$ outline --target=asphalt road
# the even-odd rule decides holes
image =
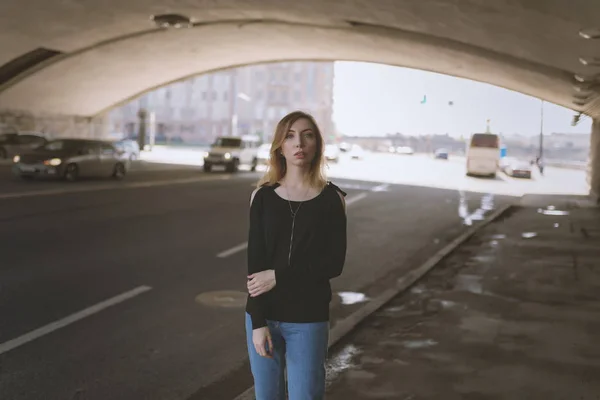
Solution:
[[[94,180],[69,184],[61,182],[22,182],[11,179],[4,168],[0,176],[0,399],[128,399],[230,399],[247,387],[249,381],[243,325],[243,304],[246,270],[244,249],[220,258],[219,254],[246,242],[248,201],[257,173],[205,174],[196,168],[170,167],[150,167],[138,165],[123,183]],[[484,213],[514,198],[477,192],[398,184],[381,184],[372,173],[368,180],[334,179],[348,191],[349,247],[344,274],[333,282],[334,290],[375,295],[389,274],[405,271],[462,232],[466,218]],[[332,304],[334,319],[353,307],[336,300]],[[226,296],[212,296],[214,291],[234,291]]]

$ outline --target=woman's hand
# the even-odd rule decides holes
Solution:
[[[273,359],[274,348],[273,350],[272,338],[268,326],[267,326],[256,329],[253,330],[252,337],[253,343],[256,351],[260,356]]]
[[[275,271],[273,270],[265,270],[248,276],[247,288],[251,297],[255,297],[267,292],[274,288],[276,284]]]

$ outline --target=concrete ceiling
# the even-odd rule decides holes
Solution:
[[[581,106],[574,104],[576,73],[591,77],[600,72],[600,68],[581,65],[579,57],[600,57],[600,40],[584,39],[579,34],[580,29],[600,28],[600,1],[591,0],[280,0],[3,0],[0,4],[0,66],[32,50],[42,47],[63,53],[20,73],[0,86],[0,108],[42,113],[93,116],[148,90],[203,72],[250,63],[287,60],[343,60],[366,61],[423,69],[485,82],[541,98],[600,118],[600,103],[597,86],[591,88],[589,101]],[[189,29],[159,29],[150,21],[150,15],[176,13],[191,17],[195,24]]]

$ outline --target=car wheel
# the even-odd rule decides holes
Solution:
[[[126,170],[124,165],[121,163],[117,163],[114,168],[114,170],[112,176],[114,179],[119,180],[123,179],[124,178],[126,174]]]
[[[204,164],[203,167],[204,172],[211,172],[212,168],[211,164]]]
[[[65,171],[63,176],[65,180],[72,182],[77,180],[79,175],[79,169],[77,165],[73,163],[66,165]]]
[[[239,168],[239,160],[234,160],[234,161],[227,165],[227,167],[226,171],[232,173],[237,172]]]

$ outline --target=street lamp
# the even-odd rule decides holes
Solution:
[[[541,106],[540,125],[539,148],[539,158],[541,161],[543,154],[543,138],[544,118],[544,104],[545,102],[542,98],[541,102]]]
[[[252,98],[248,95],[242,92],[238,92],[234,99],[234,112],[232,116],[231,122],[232,128],[232,136],[237,136],[238,130],[238,104],[237,100],[238,98],[243,100],[247,102],[251,102]]]

